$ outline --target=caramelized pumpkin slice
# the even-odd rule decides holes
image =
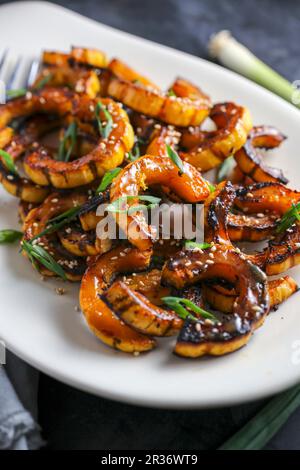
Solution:
[[[271,240],[268,247],[265,251],[265,264],[264,269],[267,274],[270,275],[280,274],[297,265],[300,263],[300,223],[297,221],[282,234],[277,235],[274,240]]]
[[[268,181],[286,184],[288,181],[285,177],[280,169],[269,167],[263,161],[263,157],[258,150],[259,148],[270,149],[278,147],[285,139],[286,137],[275,128],[270,126],[256,126],[251,130],[244,146],[233,155],[241,171],[253,180],[257,182],[266,182]]]
[[[137,74],[124,64],[118,61],[116,67],[115,62],[109,65],[109,69],[114,69],[114,72],[109,82],[107,91],[108,95],[123,103],[130,108],[138,112],[170,124],[183,127],[199,125],[208,115],[211,106],[210,101],[207,97],[195,100],[187,98],[182,98],[165,94],[145,78]]]
[[[243,241],[256,242],[265,240],[270,238],[274,233],[278,224],[277,223],[278,216],[260,213],[259,216],[255,215],[238,214],[234,213],[228,213],[228,223],[227,225],[229,237],[231,241]]]
[[[202,251],[181,251],[174,258],[167,262],[163,270],[162,278],[163,282],[178,289],[206,280],[216,278],[222,273],[222,277],[232,283],[236,282],[239,295],[233,306],[233,314],[219,322],[187,320],[179,335],[175,349],[176,354],[187,357],[199,357],[207,354],[212,355],[223,355],[241,348],[248,342],[254,330],[262,324],[269,310],[269,297],[266,276],[259,268],[248,261],[238,253],[224,245],[214,245],[213,248]]]
[[[123,321],[141,333],[148,334],[152,336],[171,336],[178,332],[182,325],[182,320],[174,313],[161,308],[150,302],[147,297],[138,292],[131,289],[128,285],[121,281],[116,281],[103,295],[104,299],[112,309],[119,317]]]
[[[233,154],[242,147],[245,143],[249,132],[252,127],[252,121],[248,109],[239,106],[230,102],[217,104],[211,109],[210,117],[218,127],[216,131],[198,131],[196,132],[191,130],[197,137],[197,144],[187,152],[181,152],[180,154],[184,160],[188,162],[200,170],[205,171],[209,170],[217,166],[225,159]]]
[[[86,201],[87,197],[85,193],[77,193],[60,195],[59,193],[53,193],[45,199],[41,205],[31,210],[25,219],[23,228],[24,232],[24,240],[29,241],[44,231],[50,220],[69,210],[82,204]],[[45,249],[64,270],[67,278],[72,281],[76,281],[80,280],[85,270],[86,266],[85,260],[80,257],[75,257],[62,247],[61,243],[58,240],[55,233],[42,235],[33,242]],[[40,271],[43,275],[52,276],[55,274],[41,265],[38,265]]]
[[[80,292],[80,305],[90,328],[99,339],[106,344],[122,351],[131,353],[152,350],[155,346],[155,341],[151,338],[145,335],[139,333],[123,323],[114,313],[108,305],[103,301],[101,297],[115,275],[121,273],[144,270],[148,267],[151,257],[151,249],[143,253],[135,248],[127,248],[120,246],[107,253],[96,257],[90,264],[82,280]]]
[[[268,281],[268,285],[270,300],[270,309],[274,309],[286,300],[298,290],[298,287],[295,281],[289,276],[284,277],[279,279]],[[225,313],[232,313],[234,303],[237,297],[236,294],[227,295],[223,293],[220,293],[218,289],[216,289],[214,285],[204,284],[202,287],[203,294],[208,303],[215,309]]]
[[[194,167],[184,162],[184,173],[180,174],[177,166],[173,163],[171,159],[166,157],[146,155],[126,166],[113,181],[110,192],[111,202],[119,200],[121,210],[127,210],[130,206],[135,204],[141,191],[146,190],[148,186],[155,185],[164,185],[173,191],[183,200],[191,203],[203,201],[209,195],[209,188],[207,183],[197,171]],[[121,228],[127,236],[130,242],[142,250],[149,248],[152,244],[155,234],[152,227],[148,226],[143,212],[139,211],[132,215],[113,213],[113,214]],[[128,196],[136,196],[136,200],[132,199],[128,200]]]
[[[290,189],[279,183],[269,182],[262,183],[258,183],[245,187],[237,188],[237,197],[235,201],[235,205],[242,210],[248,213],[261,213],[267,211],[282,215],[290,209],[293,204],[297,204],[300,200],[300,192]]]
[[[68,162],[54,160],[50,154],[44,149],[40,148],[25,157],[24,166],[25,171],[34,182],[42,186],[50,184],[57,188],[72,188],[93,182],[96,178],[100,177],[107,171],[120,165],[123,161],[125,153],[131,149],[133,144],[133,131],[126,113],[120,108],[118,104],[109,99],[102,99],[101,103],[111,115],[112,123],[109,139],[100,137],[96,146],[91,152],[76,159]],[[23,101],[18,102],[21,108],[28,113],[27,104],[31,111],[49,112],[60,113],[68,107],[71,115],[75,118],[91,122],[95,121],[95,108],[98,103],[84,96],[70,95],[66,105],[62,105],[68,93],[61,89],[52,89],[48,88],[38,93],[43,100],[38,106],[34,96],[31,105]],[[101,110],[100,117],[104,121],[105,117]],[[1,107],[0,109],[0,122],[1,120]],[[58,102],[57,107],[53,102]]]

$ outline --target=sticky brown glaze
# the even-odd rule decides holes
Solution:
[[[53,159],[46,149],[40,148],[25,157],[24,162],[24,168],[29,177],[37,184],[44,186],[50,184],[58,188],[67,188],[80,186],[91,182],[100,177],[108,170],[114,168],[122,163],[125,153],[132,148],[134,136],[127,114],[118,104],[109,99],[101,99],[102,103],[112,115],[113,127],[108,139],[99,139],[97,145],[90,153],[74,160],[67,162],[58,161]],[[92,100],[86,96],[79,96],[68,90],[56,88],[46,88],[28,96],[11,101],[0,107],[0,129],[6,126],[14,117],[27,116],[36,113],[53,113],[59,116],[70,115],[74,118],[87,122],[95,122],[95,108],[98,101]],[[100,117],[104,120],[104,114]]]
[[[124,282],[117,281],[103,294],[103,298],[117,315],[127,324],[142,333],[154,336],[171,336],[177,333],[182,326],[182,321],[174,312],[166,310],[151,303],[147,297],[132,289]]]
[[[130,196],[137,196],[136,200],[123,200],[120,207],[125,209],[137,203],[138,199],[138,195],[152,185],[165,185],[178,195],[182,200],[192,203],[204,201],[209,193],[209,188],[207,183],[196,169],[187,163],[184,163],[184,173],[180,174],[178,168],[170,158],[166,157],[146,155],[126,166],[113,181],[110,192],[110,196],[111,202]],[[139,211],[132,215],[124,216],[124,214],[114,213],[113,214],[122,230],[126,233],[129,241],[134,245],[143,250],[148,248],[152,245],[155,234],[153,228],[147,224],[144,214]]]
[[[297,221],[283,233],[277,235],[274,239],[270,241],[268,247],[265,251],[265,262],[264,269],[267,274],[270,275],[280,274],[297,265],[300,263],[300,223]]]
[[[49,220],[61,214],[74,207],[79,206],[85,202],[88,196],[85,193],[74,193],[64,194],[54,193],[47,197],[41,205],[31,210],[25,219],[23,227],[24,235],[24,240],[29,241],[43,231],[47,227]],[[64,248],[59,241],[55,233],[45,235],[38,238],[33,242],[46,250],[64,270],[67,278],[72,281],[77,281],[81,279],[86,267],[86,261],[81,257],[76,257]],[[55,274],[38,263],[39,271],[46,276],[54,276]]]
[[[183,159],[202,171],[206,171],[219,165],[226,158],[233,154],[245,144],[249,132],[252,127],[252,122],[248,109],[230,102],[217,104],[211,109],[210,117],[217,126],[217,131],[203,131],[199,130],[193,131],[191,128],[190,132],[196,133],[197,139],[197,144],[186,152],[179,153]]]
[[[149,265],[151,257],[151,250],[142,252],[134,248],[120,246],[107,253],[96,257],[90,264],[82,280],[80,292],[80,305],[90,328],[99,339],[106,344],[112,347],[122,351],[131,353],[152,350],[155,346],[155,341],[151,338],[138,332],[126,325],[121,321],[101,298],[104,292],[109,286],[116,275],[122,273],[141,271],[146,269]]]
[[[19,161],[22,165],[22,158],[27,150],[28,152],[32,146],[40,138],[46,133],[54,129],[59,125],[59,121],[47,116],[36,116],[26,121],[24,125],[17,131],[13,130],[12,128],[6,127],[0,131],[0,148],[7,152],[12,158],[15,163]],[[4,188],[11,194],[25,201],[35,203],[42,202],[49,192],[50,188],[46,187],[41,187],[37,185],[25,178],[10,171],[5,165],[3,158],[0,164],[0,180]]]
[[[266,275],[258,268],[238,253],[224,245],[214,245],[213,249],[186,251],[179,252],[177,256],[167,262],[163,270],[162,280],[165,284],[170,285],[178,289],[220,276],[232,283],[234,283],[239,294],[233,308],[233,314],[216,324],[210,321],[195,321],[187,320],[179,335],[175,349],[176,354],[187,357],[199,357],[205,355],[223,355],[241,348],[248,342],[254,330],[262,324],[269,310],[270,305]]]
[[[83,257],[96,255],[101,251],[98,251],[96,244],[96,235],[95,231],[85,232],[82,228],[79,223],[70,223],[65,226],[56,233],[62,245],[67,251],[76,256],[83,256]]]
[[[267,211],[282,215],[291,208],[292,204],[297,204],[300,200],[300,192],[290,189],[279,183],[269,182],[265,182],[263,183],[258,183],[245,187],[241,187],[237,189],[237,196],[235,201],[235,205],[242,210],[248,213],[259,213]]]
[[[270,309],[275,309],[292,295],[299,290],[295,281],[289,275],[281,278],[268,281],[268,287],[270,299]],[[202,287],[203,296],[213,309],[226,313],[232,313],[234,303],[237,297],[235,292],[228,293],[220,292],[216,285],[210,284],[204,284]]]
[[[253,180],[257,182],[268,182],[268,181],[281,183],[285,184],[289,182],[283,174],[282,170],[270,167],[265,164],[263,160],[263,155],[257,150],[262,148],[267,149],[272,149],[277,147],[287,138],[275,128],[270,126],[256,126],[251,130],[244,146],[234,154],[234,157],[240,170],[246,175],[247,175]]]
[[[108,95],[123,103],[133,110],[172,125],[185,127],[190,126],[197,126],[208,116],[211,105],[210,100],[206,97],[194,99],[171,96],[161,91],[149,80],[135,72],[126,65],[118,61],[117,66],[110,64],[109,68],[112,72],[112,76],[109,82],[107,91]]]
[[[238,213],[229,213],[227,227],[230,240],[235,242],[242,241],[256,242],[268,239],[274,234],[278,224],[277,221],[279,216],[275,215],[264,214],[254,215],[249,215]]]

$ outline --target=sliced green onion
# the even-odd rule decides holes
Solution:
[[[49,73],[51,74],[49,74],[42,78],[41,79],[33,88],[35,90],[41,90],[45,85],[49,83],[53,76],[53,74]]]
[[[185,172],[183,162],[176,151],[175,151],[170,147],[171,146],[166,144],[167,153],[169,157],[178,168],[179,169],[181,174],[182,174]]]
[[[11,243],[12,243],[18,240],[23,236],[22,232],[16,230],[10,229],[2,229],[4,230],[0,230],[0,244]]]
[[[185,248],[190,249],[192,249],[197,248],[202,250],[205,249],[210,248],[212,245],[210,243],[202,242],[204,243],[199,243],[192,241],[189,240],[185,242]]]
[[[154,196],[142,195],[141,196],[137,195],[138,196],[124,196],[120,197],[113,202],[107,206],[106,210],[109,212],[120,213],[127,213],[130,209],[130,207],[125,209],[122,209],[122,204],[134,199],[147,202],[147,209],[156,207],[162,199]],[[131,207],[137,207],[135,206],[137,205],[133,206]]]
[[[107,109],[103,106],[101,102],[98,102],[95,109],[95,114],[98,125],[99,131],[101,135],[104,139],[109,137],[110,134],[113,128],[113,120],[111,115]],[[106,120],[106,124],[104,126],[100,117],[100,113],[101,111],[104,115]]]
[[[233,156],[230,156],[224,160],[220,166],[218,171],[217,180],[219,182],[226,180],[231,172],[235,165],[235,161]]]
[[[31,242],[41,237],[55,232],[68,223],[75,219],[78,215],[81,209],[81,206],[77,206],[70,209],[52,219],[49,219],[47,226],[44,230],[33,237],[30,241]]]
[[[0,150],[0,155],[2,158],[8,170],[16,175],[18,175],[18,171],[13,159],[11,155],[5,151],[1,149]]]
[[[281,428],[292,414],[300,405],[300,387],[298,384],[297,386],[285,392],[280,394],[274,398],[253,418],[239,431],[219,448],[221,450],[261,450]]]
[[[18,88],[20,89],[16,89],[8,90],[6,93],[8,98],[14,99],[20,97],[25,96],[27,92],[27,89],[23,88]]]
[[[32,243],[24,240],[21,244],[22,248],[27,254],[31,262],[34,264],[35,261],[37,261],[51,271],[63,279],[67,281],[66,275],[63,269],[45,249],[40,246],[36,245],[32,245]]]
[[[139,142],[137,141],[134,145],[131,151],[129,151],[127,155],[127,159],[131,162],[135,161],[136,160],[140,157],[140,153]]]
[[[117,167],[113,169],[106,172],[103,177],[99,186],[96,191],[96,193],[103,192],[112,182],[115,177],[120,173],[121,169],[122,168]]]
[[[76,144],[77,136],[77,125],[75,121],[73,121],[68,127],[68,128],[65,133],[64,136],[59,145],[58,154],[58,160],[61,161],[68,162]]]
[[[275,93],[291,103],[299,107],[300,103],[298,99],[295,99],[295,94],[299,95],[299,91],[288,81],[260,60],[248,49],[234,38],[229,31],[223,30],[213,36],[210,40],[208,48],[211,56],[227,67],[252,80]]]
[[[214,322],[218,322],[218,319],[211,313],[205,310],[198,306],[188,299],[178,297],[168,296],[161,299],[165,304],[177,313],[183,319],[189,319],[197,321],[199,319],[193,315],[187,310],[183,306],[183,305],[187,307],[195,313],[199,314],[203,318],[208,319]]]
[[[299,222],[300,218],[300,203],[295,204],[292,204],[292,207],[283,215],[281,220],[279,224],[276,229],[276,232],[279,233],[286,231],[289,228],[298,220]]]

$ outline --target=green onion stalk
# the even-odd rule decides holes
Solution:
[[[221,64],[229,68],[268,89],[299,108],[300,106],[300,91],[297,87],[297,82],[291,83],[259,59],[248,49],[234,38],[229,31],[223,30],[212,36],[209,42],[208,48],[211,57],[218,60]]]

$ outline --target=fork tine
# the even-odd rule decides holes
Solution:
[[[36,77],[40,66],[40,62],[38,59],[34,59],[31,63],[27,79],[26,84],[27,87],[31,86],[35,80]]]
[[[21,66],[22,62],[20,57],[19,57],[16,62],[12,71],[9,77],[6,82],[6,86],[8,90],[16,88],[16,83]]]
[[[0,61],[0,71],[3,66],[7,56],[8,52],[9,49],[7,47],[2,54]]]

